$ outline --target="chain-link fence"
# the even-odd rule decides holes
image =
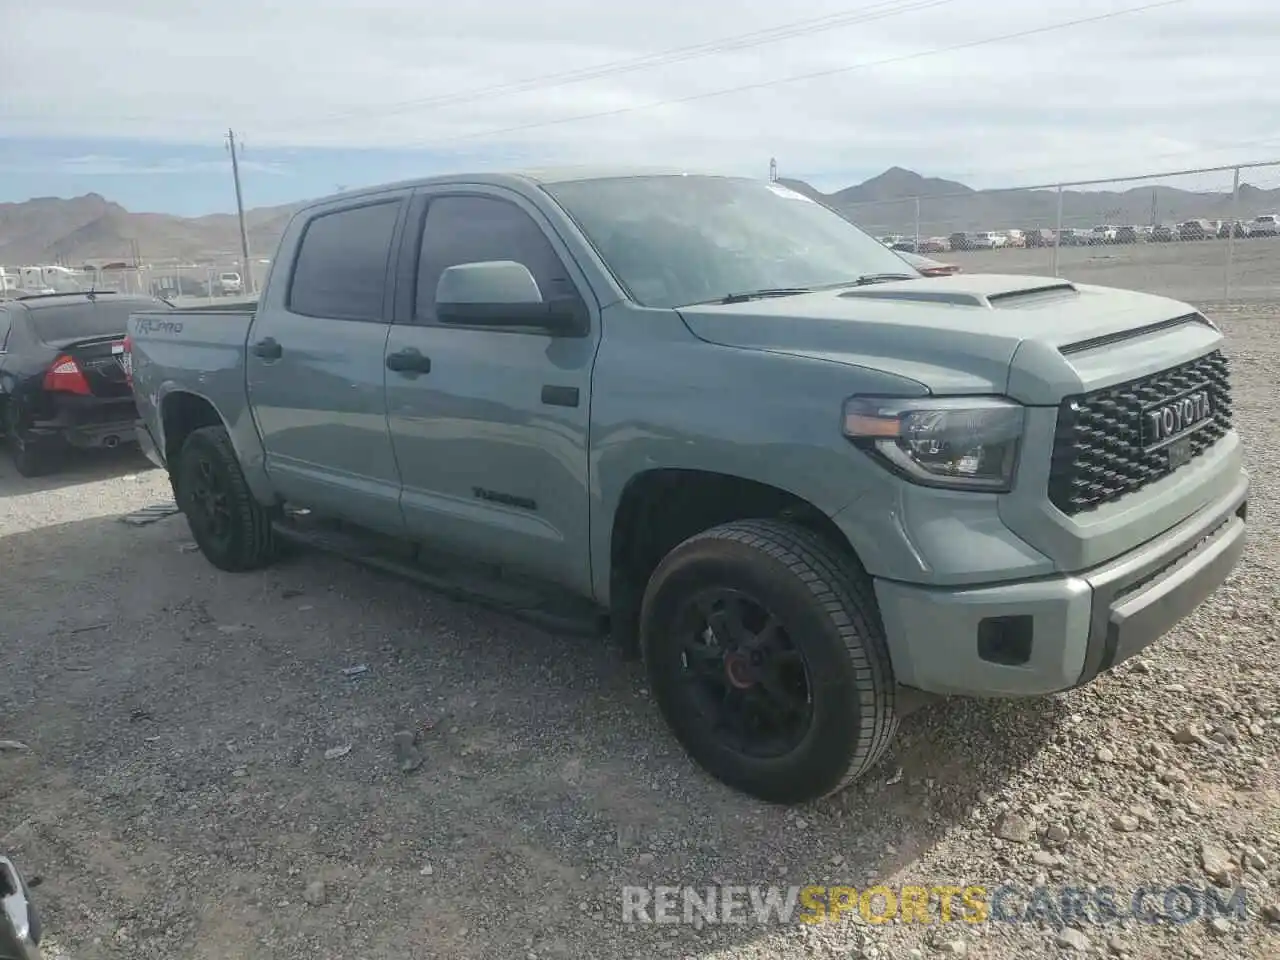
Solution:
[[[251,266],[252,286],[246,284],[245,272],[239,259],[230,258],[203,262],[192,262],[173,259],[158,259],[138,264],[111,262],[73,267],[54,265],[3,268],[3,289],[0,296],[15,297],[29,294],[100,291],[157,296],[173,299],[184,298],[212,298],[250,294],[261,289],[269,264],[267,260],[254,261]]]
[[[1198,303],[1280,299],[1275,278],[1280,275],[1280,162],[1181,171],[1125,178],[846,203],[839,209],[887,245],[954,263],[967,271],[1037,274],[1146,291]]]

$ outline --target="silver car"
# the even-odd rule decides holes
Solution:
[[[28,886],[12,861],[0,855],[0,960],[41,960],[40,942],[41,930],[38,916],[30,897]]]

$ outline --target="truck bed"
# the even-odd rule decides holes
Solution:
[[[165,313],[180,313],[184,314],[197,313],[215,313],[219,314],[247,312],[251,314],[256,310],[258,303],[257,298],[246,299],[218,300],[214,302],[188,305],[177,305]]]
[[[246,345],[257,301],[241,301],[232,303],[131,314],[128,323],[134,392],[140,416],[150,429],[152,437],[163,447],[162,430],[158,412],[163,399],[175,388],[206,399],[222,418],[239,440],[256,439],[248,412],[246,369]]]

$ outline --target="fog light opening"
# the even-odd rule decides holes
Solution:
[[[978,657],[987,662],[1008,666],[1018,666],[1026,664],[1031,659],[1033,631],[1033,617],[1028,615],[983,618],[977,627]]]

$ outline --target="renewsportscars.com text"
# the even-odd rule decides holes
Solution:
[[[871,924],[894,921],[910,923],[1046,923],[1057,926],[1076,924],[1101,925],[1128,919],[1146,923],[1185,924],[1204,918],[1222,917],[1245,920],[1251,917],[1244,888],[1228,891],[1188,884],[1139,886],[1125,892],[1111,887],[1042,886],[1028,887],[1006,884],[995,886],[873,886],[860,889],[846,886],[627,886],[622,889],[622,918],[625,923],[692,924],[816,924],[858,917]]]

